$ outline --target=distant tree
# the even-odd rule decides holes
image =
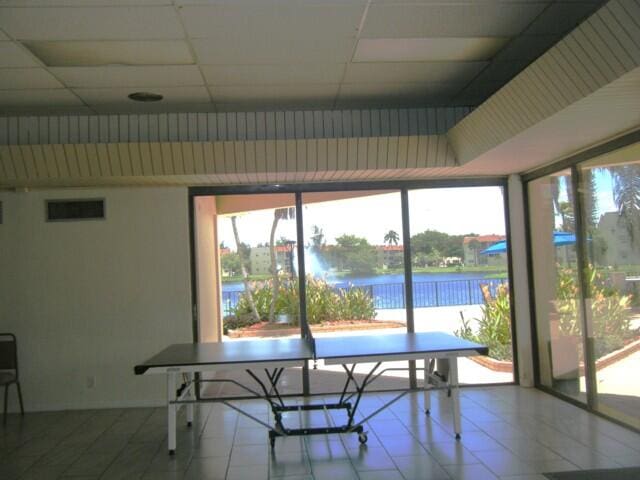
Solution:
[[[474,253],[474,263],[477,267],[478,263],[478,252],[482,245],[476,238],[472,238],[469,242],[469,247]]]
[[[221,241],[219,245],[219,249],[222,249],[220,250],[227,248],[224,241]]]
[[[374,273],[377,257],[375,248],[369,244],[365,238],[345,234],[337,238],[335,250],[336,256],[340,264],[341,269],[349,270],[353,273],[362,274]]]
[[[443,232],[432,230],[427,230],[411,237],[411,243],[412,257],[420,253],[426,255],[430,253],[433,249],[437,249],[443,257],[458,257],[462,258],[464,256],[463,243],[464,236],[476,236],[472,233],[463,235],[450,235]]]
[[[439,265],[441,260],[442,260],[442,254],[436,249],[432,249],[430,253],[426,255],[426,262],[431,266],[437,266]]]
[[[613,183],[613,191],[614,201],[620,215],[623,219],[632,241],[634,241],[636,236],[640,234],[640,164],[628,164],[611,168]]]
[[[583,186],[582,191],[584,206],[585,225],[588,231],[594,232],[598,221],[598,212],[597,189],[596,178],[592,169],[585,169],[582,173],[582,180],[584,187]]]
[[[281,219],[285,220],[295,218],[295,208],[280,208],[274,210],[274,214],[273,218],[269,244],[270,248],[270,255],[272,280],[272,293],[269,314],[269,321],[273,322],[275,314],[275,307],[280,287],[280,278],[278,274],[275,237],[278,224]]]
[[[240,256],[236,253],[229,253],[221,256],[221,265],[223,270],[229,272],[230,275],[234,276],[241,273],[241,263]]]
[[[565,201],[558,202],[559,211],[561,219],[561,225],[560,230],[564,232],[575,232],[575,217],[574,213],[573,204]]]
[[[237,247],[237,252],[240,256],[242,262],[248,274],[252,273],[250,257],[251,253],[251,248],[248,244],[241,242],[239,247]]]
[[[392,244],[397,245],[398,245],[399,237],[398,233],[393,230],[390,230],[385,234],[384,239],[384,243],[388,244],[390,247]]]
[[[250,283],[248,278],[249,274],[246,265],[246,261],[244,257],[243,246],[245,245],[240,241],[238,229],[237,227],[236,216],[231,216],[231,221],[238,254],[239,255],[242,275],[244,287],[250,307],[251,312],[255,322],[260,322],[260,317],[257,311]]]

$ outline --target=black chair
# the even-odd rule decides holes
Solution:
[[[4,396],[4,405],[3,424],[6,424],[8,404],[8,392],[10,384],[16,384],[18,392],[21,414],[24,415],[24,411],[18,371],[17,347],[17,343],[15,335],[8,333],[0,333],[0,386],[4,385],[5,389]]]

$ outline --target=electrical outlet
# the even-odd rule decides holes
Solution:
[[[96,377],[94,376],[88,376],[86,379],[86,387],[90,389],[94,388],[96,384]]]

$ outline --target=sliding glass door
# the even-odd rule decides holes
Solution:
[[[363,337],[406,332],[406,316],[401,193],[397,191],[341,191],[302,194],[304,229],[306,284],[306,318],[315,336],[354,336]],[[310,376],[311,393],[341,392],[345,376],[341,366],[327,366],[320,362]],[[384,368],[397,368],[405,370],[389,370],[377,378],[371,389],[402,389],[408,386],[407,362],[386,363]],[[360,382],[374,364],[361,364],[356,367],[355,376]]]
[[[583,200],[582,219],[585,242],[585,254],[587,262],[585,269],[585,306],[588,349],[593,372],[594,408],[606,414],[640,428],[640,301],[639,296],[640,274],[640,156],[632,155],[622,157],[618,163],[615,157],[606,156],[579,166],[580,188]]]
[[[366,341],[366,337],[411,331],[444,331],[490,345],[491,357],[477,362],[463,360],[459,375],[463,383],[496,383],[513,381],[511,334],[511,309],[503,190],[502,186],[410,189],[399,187],[374,190],[352,189],[311,192],[224,194],[206,196],[207,209],[197,216],[211,215],[211,221],[198,223],[198,239],[212,233],[206,250],[216,253],[196,259],[198,271],[211,268],[211,283],[198,283],[198,297],[209,295],[210,314],[199,319],[200,340],[213,341],[203,334],[205,327],[226,342],[300,336],[305,321],[317,336],[359,336],[353,341]],[[281,380],[282,394],[340,392],[344,385],[343,367],[326,366],[320,360],[309,375],[305,369],[288,369]],[[385,363],[385,372],[378,372],[374,389],[404,389],[424,374],[421,363],[416,375],[410,362]],[[238,374],[219,374],[214,379],[233,381],[209,383],[202,396],[242,396],[246,394],[236,383]],[[356,369],[356,378],[370,369],[365,363]]]
[[[585,404],[589,407],[640,429],[640,345],[640,144],[635,144],[527,182],[531,239],[538,354],[539,384]]]
[[[584,370],[583,311],[581,300],[581,285],[576,247],[576,229],[572,174],[570,170],[565,170],[531,181],[528,186],[529,217],[531,230],[531,240],[536,319],[539,360],[540,384],[586,403],[586,390]]]
[[[413,312],[415,331],[441,331],[487,345],[490,352],[488,357],[473,357],[459,359],[459,378],[462,383],[497,383],[513,381],[512,329],[508,263],[508,247],[506,233],[503,188],[495,186],[488,187],[436,188],[412,190],[408,191],[413,299]],[[434,367],[440,371],[447,367],[445,361]],[[423,369],[417,375],[422,377]]]

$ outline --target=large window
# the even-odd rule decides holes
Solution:
[[[585,401],[583,333],[583,313],[580,300],[581,287],[576,249],[576,223],[571,171],[564,170],[530,182],[529,187],[530,222],[532,234],[532,251],[536,315],[541,384],[564,394]]]
[[[214,261],[197,259],[198,270],[212,268],[215,288],[203,290],[205,283],[199,283],[199,297],[210,292],[215,308],[200,311],[203,317],[220,319],[210,330],[225,342],[301,335],[305,321],[316,336],[358,336],[365,337],[415,331],[443,331],[489,345],[491,358],[461,361],[460,378],[463,383],[496,383],[513,381],[510,300],[504,203],[502,186],[448,188],[357,190],[291,193],[255,193],[209,196],[207,202],[214,222],[200,222],[199,238],[212,229]],[[304,369],[288,369],[281,381],[282,393],[329,393],[342,391],[344,379],[342,367],[327,366],[320,360],[311,374]],[[374,389],[404,389],[422,377],[424,370],[422,361],[385,364],[385,372],[377,372]],[[204,394],[245,395],[233,382],[209,384]],[[369,372],[370,366],[362,363],[355,371],[356,378]],[[439,373],[447,375],[447,363],[441,360],[436,367]],[[407,252],[407,239],[412,247]]]
[[[412,190],[408,193],[410,218],[414,324],[416,331],[445,331],[489,346],[489,357],[472,357],[459,359],[459,378],[462,383],[496,383],[513,381],[513,362],[511,332],[511,316],[503,191],[500,187],[468,187],[464,188],[439,188]],[[446,369],[446,363],[434,367],[440,370]]]
[[[406,316],[401,196],[399,191],[385,191],[381,192],[358,191],[348,192],[306,193],[302,194],[304,223],[305,267],[307,276],[306,303],[307,320],[315,336],[376,335],[406,331]],[[312,392],[341,391],[344,374],[341,366],[325,366],[320,364],[310,378]],[[378,378],[372,389],[395,389],[408,387],[407,362],[388,364],[384,368],[405,368],[405,370],[389,370]],[[361,379],[373,365],[362,364],[357,366],[355,377]]]
[[[627,148],[628,156],[621,153],[596,159],[579,166],[580,186],[583,201],[582,220],[585,242],[585,303],[588,350],[591,354],[594,389],[594,407],[602,412],[636,426],[640,426],[640,355],[640,300],[639,296],[640,276],[640,155],[636,155],[640,149]]]
[[[529,215],[532,249],[540,384],[584,403],[589,407],[636,427],[640,427],[640,378],[636,373],[640,367],[640,164],[640,144],[635,144],[575,165],[571,168],[543,176],[528,183]]]

